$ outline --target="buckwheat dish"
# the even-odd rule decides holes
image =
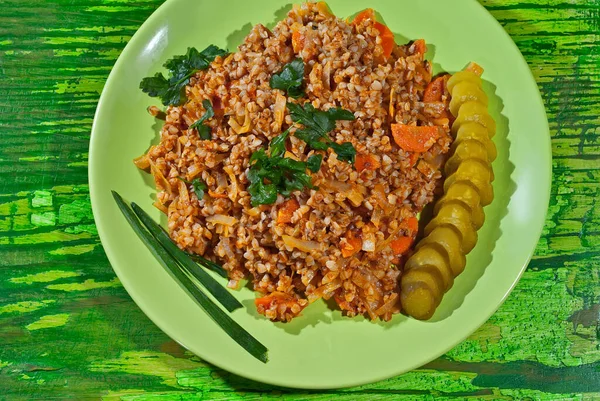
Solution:
[[[224,268],[232,290],[248,279],[258,295],[254,303],[259,313],[274,321],[290,321],[317,299],[333,299],[344,315],[388,320],[401,311],[420,319],[430,318],[454,279],[465,267],[464,256],[474,247],[484,216],[482,207],[491,202],[494,121],[487,115],[487,98],[481,87],[481,67],[473,63],[457,74],[433,74],[431,63],[424,58],[428,47],[423,39],[397,45],[394,35],[369,8],[345,20],[333,15],[324,2],[295,5],[284,19],[271,29],[256,24],[234,54],[212,45],[201,51],[189,47],[187,54],[166,61],[167,77],[159,73],[142,81],[141,90],[161,100],[166,110],[153,105],[148,112],[164,121],[159,142],[134,162],[153,175],[157,190],[155,206],[168,216],[168,234],[181,250]],[[436,198],[431,223],[419,222],[420,212]]]

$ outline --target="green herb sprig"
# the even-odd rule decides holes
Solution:
[[[137,215],[116,191],[112,191],[113,196],[119,208],[134,231],[166,270],[176,279],[178,283],[221,328],[236,342],[257,359],[265,363],[268,361],[268,349],[237,323],[226,313],[215,304],[191,279],[175,258],[170,254],[161,242],[149,232],[147,228],[139,219],[142,215]]]
[[[250,159],[251,164],[247,176],[250,183],[248,191],[251,196],[251,202],[253,206],[264,204],[272,204],[276,201],[278,193],[288,198],[293,191],[308,188],[314,188],[307,170],[315,172],[320,168],[322,157],[318,155],[313,155],[304,162],[285,157],[285,142],[289,135],[288,129],[271,141],[268,155],[263,148],[253,153]]]
[[[205,191],[209,187],[207,187],[206,183],[199,178],[196,178],[191,181],[189,181],[181,177],[176,177],[180,180],[189,185],[192,185],[192,188],[198,199],[199,200],[200,200],[204,197]]]
[[[331,108],[326,111],[317,110],[309,101],[303,105],[288,103],[287,107],[294,122],[301,124],[305,127],[297,130],[294,134],[296,137],[306,142],[309,147],[315,150],[324,150],[332,148],[340,160],[353,164],[355,160],[356,150],[350,142],[345,142],[341,144],[336,143],[328,137],[328,133],[334,129],[338,120],[347,120],[351,121],[355,119],[354,115],[350,111],[340,108]]]
[[[211,62],[218,56],[224,56],[228,52],[213,45],[211,45],[200,52],[193,47],[188,49],[185,55],[176,56],[166,62],[163,66],[169,70],[168,79],[161,73],[157,73],[152,77],[147,77],[142,80],[140,84],[140,89],[152,97],[159,97],[165,106],[172,105],[181,105],[185,100],[185,86],[189,83],[190,77],[198,71],[207,69]]]
[[[213,117],[214,117],[214,110],[212,105],[209,100],[206,99],[201,102],[206,111],[198,120],[188,127],[192,129],[197,129],[199,135],[201,139],[206,140],[211,139],[211,131],[210,127],[204,124],[205,121]]]
[[[274,89],[279,89],[285,91],[291,98],[299,98],[304,94],[303,81],[305,69],[304,63],[301,58],[296,58],[284,66],[280,72],[273,75],[270,80],[270,87]]]

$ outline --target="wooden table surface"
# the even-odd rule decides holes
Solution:
[[[94,111],[107,76],[125,44],[143,22],[160,4],[162,0],[0,0],[0,400],[74,399],[135,400],[236,400],[240,399],[339,400],[600,400],[600,202],[596,201],[600,194],[600,0],[479,0],[499,20],[518,45],[532,69],[544,99],[551,128],[553,156],[553,186],[546,224],[534,257],[519,284],[499,311],[472,336],[442,357],[420,369],[376,384],[330,392],[316,392],[279,389],[243,379],[208,365],[170,340],[140,311],[117,280],[104,253],[93,221],[87,182],[88,145]]]

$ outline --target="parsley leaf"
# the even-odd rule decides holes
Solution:
[[[250,159],[251,165],[247,174],[249,182],[248,191],[251,196],[251,202],[253,206],[264,204],[273,204],[277,198],[277,194],[281,194],[285,197],[289,197],[293,191],[300,190],[307,188],[314,188],[311,181],[311,177],[306,172],[307,168],[312,169],[308,166],[308,162],[299,161],[289,158],[283,157],[285,150],[285,142],[289,134],[289,129],[272,140],[269,149],[269,155],[263,148],[253,153]],[[312,159],[311,165],[314,167],[316,159]]]
[[[303,60],[300,58],[296,58],[284,66],[280,72],[273,75],[270,80],[270,86],[274,89],[280,89],[286,92],[291,98],[298,98],[304,94],[303,87],[303,81],[305,68]]]
[[[169,70],[169,74],[167,79],[162,73],[157,73],[152,77],[147,77],[142,80],[140,84],[140,89],[152,97],[159,97],[164,105],[181,105],[185,100],[185,86],[189,83],[190,77],[200,70],[206,69],[215,58],[227,54],[226,50],[221,49],[211,44],[207,48],[200,52],[194,48],[188,48],[187,53],[184,55],[174,57],[166,62],[163,66]]]
[[[211,139],[211,131],[210,127],[203,124],[203,123],[214,116],[214,110],[210,101],[206,99],[201,102],[206,111],[198,120],[189,126],[190,129],[197,129],[199,134],[200,138],[204,140],[208,140]]]
[[[328,133],[335,128],[337,120],[355,120],[354,116],[350,111],[340,108],[331,108],[326,111],[315,109],[311,103],[307,102],[303,106],[296,104],[288,103],[287,107],[293,120],[297,123],[304,124],[303,128],[296,131],[295,136],[306,142],[309,147],[315,150],[325,150],[331,147],[336,153],[339,159],[353,164],[356,156],[356,150],[350,142],[345,142],[340,145],[329,138]]]
[[[205,182],[198,178],[197,178],[193,180],[192,180],[191,184],[194,191],[198,199],[199,200],[203,198],[204,196],[204,192],[207,188],[207,186]]]
[[[281,134],[274,138],[271,142],[269,148],[271,157],[282,157],[285,153],[286,149],[285,146],[285,142],[290,134],[288,129]]]
[[[199,178],[197,178],[191,181],[191,182],[181,177],[176,177],[180,180],[187,184],[191,184],[194,192],[199,200],[201,200],[204,196],[204,192],[207,188],[207,187],[206,183]]]
[[[315,173],[319,171],[321,167],[323,156],[319,154],[315,154],[310,156],[307,160],[307,166],[310,171],[314,173]]]

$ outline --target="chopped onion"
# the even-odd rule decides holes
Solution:
[[[134,163],[139,169],[146,170],[151,167],[150,166],[150,161],[147,153],[143,155],[138,157],[133,160]]]
[[[274,129],[276,132],[279,131],[284,120],[284,116],[286,108],[286,97],[279,92],[277,92],[276,98],[273,110],[274,112],[275,125]]]
[[[190,201],[188,189],[186,183],[180,180],[179,183],[179,204],[183,207],[188,206]]]
[[[153,203],[153,206],[160,210],[162,212],[166,214],[168,210],[166,206],[159,201],[158,200]]]
[[[327,89],[331,89],[331,80],[332,64],[330,59],[326,64],[323,70],[323,80],[324,84]]]
[[[394,100],[395,92],[393,87],[392,86],[390,93],[389,113],[391,119],[393,119],[395,115]]]
[[[327,189],[334,190],[341,193],[349,193],[352,189],[352,185],[338,181],[331,180],[327,180],[323,182],[322,186]]]
[[[228,123],[234,131],[237,134],[241,134],[249,132],[251,127],[251,121],[249,112],[247,106],[245,109],[245,115],[244,124],[245,125],[241,126],[239,124],[233,117],[229,118]]]
[[[374,233],[368,232],[370,233],[363,233],[363,237],[362,250],[368,252],[375,252],[375,237]]]
[[[229,185],[230,190],[228,195],[230,200],[233,202],[235,202],[237,198],[238,192],[237,178],[236,177],[231,166],[227,166],[223,168],[225,172],[228,176],[230,181],[230,187]]]
[[[301,251],[310,252],[318,250],[320,246],[318,242],[299,239],[288,235],[283,235],[282,238],[285,245],[289,248],[296,248]]]
[[[232,226],[238,222],[238,220],[237,219],[233,217],[220,214],[216,214],[211,216],[206,217],[206,221],[215,224],[220,224],[228,226]]]
[[[160,170],[160,169],[156,167],[155,163],[154,163],[149,159],[150,168],[151,170],[151,174],[154,176],[157,188],[166,191],[171,197],[172,193],[172,189],[170,184],[168,180],[164,176]]]
[[[347,197],[350,202],[351,202],[353,206],[357,207],[361,205],[364,199],[364,197],[362,193],[357,189],[359,188],[353,188],[350,192]]]

